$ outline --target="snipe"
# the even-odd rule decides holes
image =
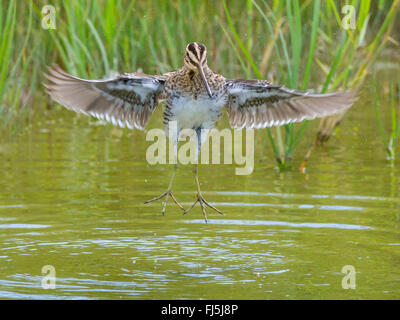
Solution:
[[[69,75],[58,67],[49,69],[47,89],[52,98],[69,109],[105,120],[122,127],[144,129],[152,113],[162,100],[166,102],[163,116],[167,135],[169,121],[177,121],[177,136],[170,137],[176,149],[180,129],[193,129],[197,132],[198,146],[197,156],[206,137],[200,134],[202,129],[211,129],[221,117],[225,108],[232,128],[262,128],[326,116],[344,111],[356,100],[352,92],[341,92],[325,94],[317,94],[289,89],[266,81],[258,80],[227,79],[211,70],[207,65],[207,48],[201,43],[194,42],[187,45],[183,65],[180,69],[161,75],[126,74],[107,79],[97,80],[86,80]],[[194,170],[197,193],[196,200],[186,213],[198,202],[207,222],[206,206],[222,214],[221,212],[205,200],[201,193],[196,164]],[[172,194],[172,187],[177,167],[176,164],[167,191],[146,203],[165,198],[162,211],[164,215],[169,196],[183,210],[185,210]]]

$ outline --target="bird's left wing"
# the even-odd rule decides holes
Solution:
[[[259,80],[245,80],[234,79],[227,80],[225,85],[228,95],[227,111],[230,124],[233,128],[262,128],[283,125],[288,123],[328,116],[337,113],[342,112],[349,108],[356,99],[352,92],[340,92],[324,94],[316,94],[305,91],[292,90],[282,86],[274,85],[267,81]]]
[[[111,122],[115,125],[132,128],[144,129],[152,113],[159,102],[160,95],[163,90],[166,78],[162,76],[157,76],[133,74],[120,75],[109,79],[97,80],[87,80],[75,77],[67,73],[57,66],[55,69],[49,68],[49,74],[45,74],[50,83],[45,84],[49,94],[56,101],[63,105],[67,108],[83,114],[90,115]]]

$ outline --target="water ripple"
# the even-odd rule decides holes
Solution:
[[[211,224],[232,225],[255,225],[260,226],[258,225],[271,226],[280,226],[300,228],[320,228],[343,229],[360,230],[375,229],[368,226],[364,226],[348,224],[326,223],[297,223],[280,221],[254,220],[237,220],[213,219],[207,221]],[[204,224],[204,220],[185,220],[184,223],[200,223]]]
[[[52,226],[50,225],[32,224],[0,224],[0,229],[32,229],[47,228]]]
[[[273,207],[293,209],[317,209],[322,210],[345,211],[361,211],[365,209],[362,207],[349,206],[337,205],[322,205],[300,204],[280,204],[260,203],[256,203],[234,202],[211,202],[212,205],[217,206],[223,206],[246,207]],[[182,203],[182,205],[192,205],[189,203]]]

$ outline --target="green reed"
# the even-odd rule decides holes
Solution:
[[[376,77],[374,74],[373,83],[373,104],[375,108],[377,122],[379,131],[384,145],[387,153],[388,159],[393,160],[395,159],[395,149],[396,143],[400,136],[400,80],[396,83],[391,83],[388,88],[389,92],[388,96],[383,97],[378,94],[377,88],[377,82]],[[385,126],[384,122],[382,118],[385,113],[390,113],[390,126]],[[384,105],[390,105],[390,110],[384,110],[381,105],[381,101],[385,101]]]
[[[35,90],[38,86],[37,80],[40,68],[39,64],[36,63],[36,57],[40,55],[40,43],[36,41],[37,37],[33,34],[34,15],[32,3],[28,1],[24,3],[14,0],[12,0],[0,6],[0,131],[9,134],[15,134],[22,125],[24,120],[29,114],[29,108],[27,107],[32,100]],[[23,10],[21,14],[21,7]]]
[[[141,1],[107,0],[55,0],[50,3],[56,8],[56,30],[41,28],[43,2],[38,0],[24,1],[11,0],[0,2],[0,113],[1,137],[11,130],[15,132],[24,124],[26,119],[41,115],[46,95],[41,84],[45,80],[43,76],[47,66],[56,63],[76,75],[83,77],[102,77],[119,72],[133,72],[139,70],[148,73],[160,74],[178,68],[182,64],[185,45],[190,41],[199,41],[205,43],[209,49],[209,65],[229,76],[237,73],[235,57],[231,55],[229,44],[222,40],[224,31],[220,28],[218,17],[223,16],[222,4],[214,1],[179,0],[170,2],[155,0],[150,3]],[[238,2],[233,5],[238,15],[246,5]],[[35,108],[26,108],[34,96]]]
[[[215,46],[214,31],[215,26],[214,17],[208,13],[218,10],[216,4],[209,2],[190,1],[178,0],[170,3],[165,1],[155,0],[151,4],[140,1],[124,1],[120,0],[98,1],[75,0],[67,1],[53,1],[58,13],[57,29],[49,32],[42,32],[43,40],[46,45],[56,48],[56,56],[50,61],[56,61],[66,67],[68,71],[84,76],[99,76],[122,70],[134,71],[141,69],[148,73],[163,73],[179,67],[182,63],[184,49],[187,43],[195,40],[204,42]],[[40,7],[36,4],[36,10],[40,11]]]
[[[84,77],[100,77],[124,70],[129,71],[143,70],[149,73],[162,73],[178,67],[181,62],[184,48],[187,42],[197,40],[206,42],[212,38],[214,23],[207,27],[208,13],[213,4],[179,0],[170,5],[160,0],[150,4],[139,1],[110,0],[106,1],[89,0],[51,1],[56,10],[56,30],[46,30],[41,27],[43,1],[23,1],[11,0],[0,2],[0,123],[1,137],[11,132],[15,133],[25,123],[27,118],[43,112],[43,108],[39,108],[45,95],[41,85],[47,65],[57,63],[72,73]],[[35,108],[27,108],[35,95]],[[202,19],[201,24],[191,25],[198,18]]]
[[[345,30],[342,26],[342,19],[341,8],[336,0],[322,1],[262,1],[255,0],[250,3],[255,9],[264,25],[262,42],[258,51],[248,49],[242,40],[247,31],[246,37],[256,37],[256,31],[249,35],[250,30],[240,31],[244,23],[240,20],[234,22],[228,2],[223,2],[230,33],[225,32],[229,42],[235,49],[236,56],[241,60],[240,66],[251,65],[251,71],[246,70],[249,75],[262,79],[268,79],[293,88],[305,89],[313,85],[321,93],[341,89],[355,89],[361,86],[371,66],[385,45],[395,22],[395,14],[399,6],[399,0],[377,2],[353,0],[345,3],[356,7],[356,28]],[[281,128],[266,129],[267,135],[279,167],[283,169],[291,165],[291,160],[295,149],[304,135],[310,121],[306,121],[299,125],[289,124]],[[319,82],[322,74],[323,78],[322,86]],[[259,51],[264,53],[260,59]]]

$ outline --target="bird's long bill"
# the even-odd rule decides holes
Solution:
[[[207,80],[203,70],[203,68],[201,64],[198,64],[197,66],[199,70],[201,76],[205,86],[208,94],[211,99],[212,97],[212,93]]]

